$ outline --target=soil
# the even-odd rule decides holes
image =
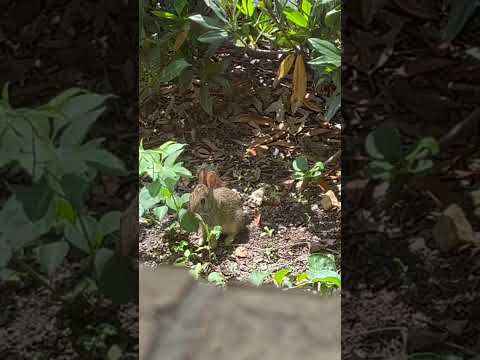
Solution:
[[[189,266],[197,262],[210,262],[209,271],[221,272],[227,280],[246,281],[252,271],[276,271],[287,267],[295,274],[305,271],[309,254],[320,251],[335,254],[340,270],[340,208],[325,211],[320,204],[321,195],[331,189],[340,200],[340,177],[338,160],[327,164],[321,180],[298,191],[293,180],[292,160],[301,155],[307,157],[311,166],[316,161],[325,161],[340,149],[340,117],[327,124],[323,119],[324,100],[309,87],[310,96],[309,107],[303,106],[294,114],[287,110],[286,115],[275,118],[275,114],[268,111],[271,104],[290,97],[292,80],[289,76],[275,89],[272,84],[280,62],[276,60],[260,59],[230,53],[232,61],[228,76],[233,88],[232,95],[217,93],[213,96],[215,107],[212,117],[202,110],[195,91],[181,93],[171,86],[160,88],[161,96],[149,96],[141,106],[141,137],[146,148],[157,147],[170,139],[188,145],[180,160],[195,175],[203,165],[212,166],[227,185],[240,193],[247,217],[246,228],[229,248],[220,241],[212,260],[206,255],[185,264]],[[174,264],[183,253],[174,248],[184,239],[193,249],[199,240],[198,235],[185,233],[171,228],[173,218],[169,217],[160,224],[142,224],[140,230],[140,260],[143,265],[153,267],[166,263]],[[178,193],[191,192],[197,182],[193,180],[180,183]],[[252,193],[264,188],[261,206],[252,201]]]
[[[343,286],[342,291],[342,359],[406,359],[412,354],[427,353],[427,358],[443,358],[448,353],[463,359],[475,358],[480,352],[479,322],[480,278],[479,246],[474,243],[458,246],[447,253],[440,252],[432,236],[432,230],[441,212],[449,205],[456,204],[462,208],[478,239],[480,228],[478,193],[479,132],[477,119],[454,141],[445,141],[452,128],[470,115],[480,101],[478,87],[479,60],[466,55],[465,51],[480,46],[478,12],[450,45],[439,38],[449,18],[443,2],[427,1],[418,2],[397,1],[393,3],[375,2],[374,7],[361,9],[361,2],[349,2],[342,15],[344,31],[342,108],[346,126],[343,139],[344,148],[342,166],[344,175],[342,253]],[[391,125],[399,129],[404,139],[410,144],[422,137],[431,136],[441,140],[440,154],[435,160],[433,169],[424,176],[411,176],[403,191],[388,201],[379,184],[369,180],[365,170],[368,160],[364,145],[367,134],[380,125]]]

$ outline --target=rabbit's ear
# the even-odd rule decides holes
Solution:
[[[201,184],[207,185],[207,176],[208,174],[206,169],[205,168],[201,168],[198,174],[198,183]]]
[[[208,188],[211,189],[216,188],[218,183],[218,179],[217,175],[213,172],[208,171],[206,177],[206,183]]]

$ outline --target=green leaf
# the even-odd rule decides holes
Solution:
[[[293,166],[294,170],[302,173],[307,172],[309,168],[308,162],[306,158],[304,157],[297,157],[293,162]]]
[[[26,215],[34,222],[45,216],[51,204],[54,194],[44,176],[39,182],[35,183],[30,187],[20,186],[11,186],[13,192],[16,198],[22,205]]]
[[[61,178],[60,184],[65,196],[73,207],[75,209],[78,211],[84,207],[90,188],[90,183],[80,176],[73,174],[66,174]]]
[[[312,8],[312,1],[310,0],[302,0],[301,3],[301,9],[304,14],[308,17],[310,16]]]
[[[192,65],[182,58],[172,62],[168,66],[164,68],[160,74],[158,81],[161,82],[168,82],[174,79],[180,75],[184,70],[192,66]]]
[[[198,230],[198,226],[199,226],[198,220],[193,213],[185,209],[181,209],[179,212],[180,226],[185,230],[189,232],[194,232]]]
[[[277,287],[282,287],[287,276],[291,271],[292,270],[286,269],[282,269],[274,273],[274,274],[272,278],[274,283]]]
[[[297,285],[309,283],[309,278],[307,273],[305,272],[304,272],[297,275],[296,280]]]
[[[309,38],[308,41],[311,44],[315,51],[319,52],[319,53],[324,55],[333,62],[337,64],[340,64],[341,60],[341,56],[340,51],[334,44],[326,40],[324,40],[316,38]]]
[[[255,9],[255,5],[253,0],[241,0],[240,4],[238,6],[241,10],[244,15],[248,17],[252,17],[254,13]]]
[[[269,277],[271,274],[269,272],[257,271],[253,271],[249,276],[249,282],[258,287],[259,286],[263,284],[267,277]]]
[[[62,264],[65,258],[69,251],[70,247],[68,243],[64,241],[55,242],[40,246],[35,249],[42,271],[46,273],[50,276],[54,273],[57,268]]]
[[[375,159],[384,160],[392,163],[398,161],[402,156],[402,145],[400,135],[397,129],[385,126],[381,126],[372,132],[368,134],[366,141],[366,150],[369,155]]]
[[[223,27],[221,23],[220,23],[214,18],[209,17],[198,14],[199,15],[194,15],[189,17],[190,20],[203,26],[209,29],[220,31],[218,30],[223,30]]]
[[[217,272],[213,272],[209,274],[207,278],[207,281],[214,284],[218,286],[224,286],[225,284],[225,279],[223,275],[221,273]]]
[[[10,244],[13,251],[16,251],[28,245],[42,235],[49,231],[51,224],[47,216],[39,221],[32,222],[26,215],[21,204],[15,196],[11,196],[3,205],[0,211],[0,239]]]
[[[110,360],[118,360],[122,359],[123,356],[123,352],[120,346],[116,344],[115,344],[111,346],[107,353],[107,359]]]
[[[227,40],[228,38],[228,33],[224,30],[210,30],[198,37],[198,41],[205,43],[216,43]]]
[[[60,198],[57,198],[57,217],[60,219],[65,220],[72,224],[76,223],[77,217],[77,216],[76,212],[70,203],[64,199]]]
[[[161,207],[156,207],[153,211],[154,214],[157,219],[157,221],[160,221],[167,215],[168,211],[168,207],[166,206],[159,206]]]
[[[97,225],[96,233],[98,238],[98,236],[104,237],[114,232],[119,230],[122,213],[118,211],[112,211],[103,215],[99,221]]]
[[[188,0],[175,0],[174,3],[174,7],[176,11],[178,16],[182,16],[181,15],[185,7],[188,3]]]
[[[220,0],[204,0],[205,3],[208,7],[212,9],[219,19],[225,23],[229,22],[227,20],[227,16]]]
[[[67,223],[65,227],[65,236],[67,241],[74,246],[86,253],[91,255],[91,251],[89,242],[91,242],[92,250],[93,250],[96,232],[97,222],[93,217],[89,216],[83,216],[74,224]],[[86,234],[84,233],[84,229],[81,223],[81,219],[85,227]]]
[[[336,267],[335,258],[332,254],[311,254],[308,259],[308,271],[311,273],[319,272],[325,270],[336,271]]]
[[[139,194],[139,217],[143,219],[143,215],[155,205],[160,201],[154,197],[151,196],[150,193],[146,187],[145,187],[143,188],[142,188]]]
[[[307,28],[308,26],[308,18],[299,11],[288,8],[284,9],[284,13],[287,19],[292,23],[302,28]]]
[[[327,101],[327,111],[325,115],[325,119],[326,121],[330,121],[335,115],[339,110],[341,106],[341,95],[331,96]]]
[[[95,270],[95,272],[98,276],[102,273],[106,263],[109,260],[116,254],[113,250],[105,248],[101,248],[96,252],[94,260]]]
[[[336,29],[339,27],[341,18],[341,9],[337,8],[336,8],[327,12],[326,16],[325,17],[325,25],[332,29]]]
[[[152,14],[161,19],[171,20],[175,20],[179,17],[178,16],[172,13],[160,10],[156,10],[152,11]]]
[[[139,280],[138,275],[138,270],[135,269],[130,259],[115,254],[106,261],[100,274],[98,280],[99,287],[103,294],[110,298],[115,304],[124,304],[132,302],[138,303]],[[117,281],[121,278],[121,282]]]

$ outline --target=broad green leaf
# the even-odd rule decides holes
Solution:
[[[293,162],[293,167],[295,171],[302,172],[302,173],[308,171],[309,167],[307,159],[304,157],[297,157]]]
[[[272,278],[274,283],[277,287],[279,287],[283,286],[284,282],[287,277],[287,275],[292,271],[289,269],[282,269],[274,273],[274,274]]]
[[[70,203],[64,199],[58,197],[57,202],[57,214],[58,218],[65,220],[72,224],[76,223],[77,217],[77,216],[76,212]]]
[[[50,206],[53,199],[54,194],[47,181],[44,177],[39,181],[30,186],[11,186],[13,192],[16,198],[22,205],[26,215],[34,222],[44,217],[49,209]]]
[[[221,23],[220,23],[214,18],[209,17],[198,14],[199,15],[194,15],[189,17],[190,20],[203,26],[209,29],[220,31],[218,30],[223,30],[223,27]]]
[[[341,59],[341,55],[339,49],[332,43],[328,41],[316,38],[309,38],[308,41],[311,44],[315,51],[319,52],[319,53],[327,56],[328,58],[333,59]]]
[[[209,274],[207,278],[207,281],[214,284],[218,286],[224,286],[225,284],[225,279],[221,273],[215,272],[213,272]]]
[[[302,28],[307,28],[308,26],[308,18],[303,14],[299,11],[288,8],[287,7],[284,11],[284,13],[287,19],[292,23]]]
[[[228,22],[227,17],[227,16],[220,0],[204,0],[205,4],[210,8],[212,9],[219,19],[226,23]]]
[[[366,150],[369,155],[375,159],[384,160],[393,163],[399,160],[402,156],[403,150],[400,135],[397,129],[386,126],[382,126],[368,134],[366,141]]]
[[[267,278],[268,276],[269,278],[270,274],[269,272],[257,271],[253,271],[249,276],[249,282],[258,287],[258,286],[262,285]]]
[[[327,12],[326,16],[325,17],[325,23],[329,28],[336,29],[339,27],[341,18],[341,9],[337,8],[336,8]]]
[[[96,252],[94,260],[95,270],[95,274],[96,272],[97,276],[101,274],[105,265],[107,261],[115,255],[115,253],[113,250],[105,248],[101,248]]]
[[[198,220],[193,213],[185,209],[181,209],[179,212],[180,224],[183,229],[189,232],[194,232],[198,230],[198,226],[199,226]]]
[[[106,261],[98,278],[98,282],[101,292],[109,298],[116,304],[124,304],[132,302],[138,303],[139,280],[138,273],[129,258],[122,257],[115,254]],[[121,282],[117,281],[121,278]]]
[[[93,110],[71,119],[70,125],[65,129],[60,138],[60,146],[77,145],[81,143],[84,139],[92,125],[104,111],[106,109],[102,107],[96,110]]]
[[[13,251],[21,249],[49,231],[51,225],[47,216],[43,219],[33,222],[26,216],[21,203],[17,200],[15,196],[11,196],[3,205],[0,211],[0,238],[9,243]]]
[[[335,257],[331,254],[311,254],[308,259],[308,269],[307,273],[308,273],[310,278],[315,277],[315,274],[325,270],[336,271]]]
[[[75,224],[67,223],[65,227],[65,237],[68,242],[86,253],[92,255],[91,252],[94,248],[94,244],[96,232],[97,222],[93,217],[89,216],[82,216],[80,220],[80,217]]]
[[[65,174],[61,179],[60,184],[65,196],[71,204],[76,211],[82,210],[85,204],[90,188],[90,183],[80,176],[75,174]]]
[[[143,188],[142,188],[139,194],[139,217],[143,219],[143,215],[155,205],[159,202],[158,201],[157,199],[151,196],[147,188],[145,187]]]
[[[296,283],[299,284],[304,284],[309,282],[309,278],[307,273],[305,272],[298,274],[296,278]]]
[[[184,59],[178,59],[169,64],[168,66],[163,69],[159,77],[158,81],[161,82],[168,82],[174,79],[180,75],[184,70],[192,66],[190,63],[189,63]]]
[[[166,206],[159,206],[161,207],[156,207],[153,211],[154,214],[158,221],[162,221],[162,220],[166,215],[168,212],[168,207]]]
[[[244,15],[248,17],[252,17],[254,13],[255,9],[255,5],[254,0],[240,0],[240,4],[238,6],[241,10]]]
[[[151,12],[154,13],[152,14],[161,19],[171,20],[175,20],[179,17],[178,16],[172,13],[160,10],[155,10]]]
[[[103,237],[112,233],[119,230],[120,226],[120,221],[122,213],[118,211],[112,211],[103,215],[99,221],[96,229],[97,235]]]
[[[174,7],[176,11],[178,16],[181,16],[183,11],[185,7],[188,3],[188,0],[174,0]]]
[[[341,95],[331,96],[327,101],[327,111],[325,115],[325,119],[326,121],[330,121],[336,114],[339,110],[341,106]]]
[[[64,241],[59,241],[50,243],[37,247],[35,250],[42,270],[50,276],[54,273],[57,268],[62,264],[65,258],[69,251],[70,247],[68,243]]]
[[[312,0],[302,0],[301,3],[301,9],[304,14],[308,17],[310,16],[312,8]]]
[[[116,344],[115,344],[111,346],[107,353],[107,360],[118,360],[122,359],[124,355],[122,350],[120,346]]]
[[[198,37],[198,41],[205,43],[213,43],[217,44],[219,42],[226,40],[228,37],[228,33],[224,30],[210,30]]]

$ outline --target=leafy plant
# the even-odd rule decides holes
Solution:
[[[185,144],[179,144],[172,141],[168,141],[155,149],[144,149],[143,144],[141,140],[139,148],[139,176],[148,178],[139,193],[139,216],[141,221],[146,221],[145,214],[152,214],[155,221],[161,221],[170,210],[175,214],[175,218],[183,229],[190,232],[194,232],[198,227],[198,223],[193,213],[187,210],[186,206],[190,200],[190,194],[178,195],[175,190],[177,184],[181,177],[189,178],[193,177],[189,170],[184,167],[182,162],[177,162],[178,158],[184,150]]]
[[[273,235],[274,229],[271,228],[267,226],[266,225],[263,229],[262,234],[262,236],[268,236],[270,239]]]
[[[331,82],[334,86],[334,92],[327,100],[327,111],[325,115],[325,120],[330,121],[340,109],[341,105],[341,54],[339,48],[331,42],[317,38],[310,38],[308,40],[314,51],[320,55],[309,62],[316,74],[316,88],[320,88],[320,86],[326,82]]]
[[[213,272],[209,274],[207,278],[207,281],[216,285],[216,286],[223,287],[225,286],[225,279],[223,275],[221,273],[217,272]]]
[[[297,157],[293,162],[292,166],[294,170],[294,179],[303,185],[307,184],[309,182],[315,181],[319,179],[324,169],[324,164],[319,161],[315,163],[312,167],[309,167],[308,160],[304,157]]]
[[[366,142],[366,151],[372,159],[369,164],[368,171],[371,178],[383,180],[395,186],[401,186],[407,179],[413,175],[420,175],[425,173],[432,168],[433,164],[432,157],[436,156],[439,152],[439,145],[435,139],[428,137],[420,139],[415,145],[407,147],[403,144],[400,134],[397,129],[389,127],[383,126],[370,133],[367,137]]]
[[[44,279],[21,259],[30,254],[34,255],[44,273],[51,276],[62,263],[73,247],[79,250],[89,259],[88,263],[95,279],[101,290],[105,291],[102,280],[110,267],[118,261],[113,251],[106,248],[107,242],[119,230],[120,212],[108,212],[98,219],[85,207],[91,185],[99,173],[121,175],[126,173],[123,163],[115,156],[101,147],[103,139],[86,140],[89,130],[105,109],[105,101],[113,96],[94,94],[80,88],[72,88],[60,94],[45,104],[35,108],[13,108],[10,104],[7,84],[5,84],[0,102],[0,168],[4,171],[21,171],[27,181],[20,185],[6,182],[11,195],[0,210],[0,270],[3,274],[13,260],[38,279]],[[53,291],[48,282],[43,283]],[[124,267],[121,271],[130,271]]]
[[[292,277],[290,269],[281,269],[272,274],[268,272],[253,272],[250,274],[249,281],[258,287],[270,278],[277,287],[285,287],[289,288],[302,287],[312,287],[322,293],[330,292],[332,289],[341,287],[341,279],[336,269],[335,259],[333,255],[329,254],[313,254],[309,256],[307,271]]]

